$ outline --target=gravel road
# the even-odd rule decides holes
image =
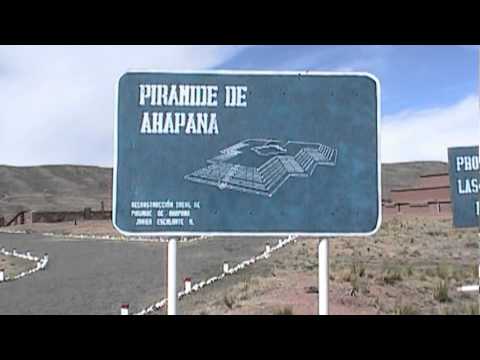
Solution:
[[[121,303],[129,303],[131,312],[136,312],[166,296],[166,243],[156,243],[66,239],[45,237],[37,235],[0,234],[0,246],[10,250],[15,247],[20,253],[29,250],[35,254],[49,253],[49,263],[46,269],[17,281],[0,284],[0,314],[119,314]],[[243,239],[231,237],[225,238],[207,239],[191,243],[180,244],[177,251],[178,279],[179,290],[183,289],[183,279],[188,276],[195,282],[220,274],[224,260],[234,264],[262,252],[267,241],[274,243],[276,239],[257,238]],[[182,312],[181,301],[177,311]]]

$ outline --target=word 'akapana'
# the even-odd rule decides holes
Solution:
[[[218,128],[217,118],[215,113],[175,113],[169,112],[165,113],[161,112],[144,112],[142,118],[140,132],[142,134],[154,134],[161,135],[166,134],[177,135],[181,133],[189,135],[217,135],[219,131]]]

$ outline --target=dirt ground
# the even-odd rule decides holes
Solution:
[[[479,314],[479,294],[459,293],[456,288],[463,285],[478,284],[479,238],[477,229],[460,230],[452,228],[451,219],[409,217],[384,219],[382,227],[375,236],[367,238],[335,238],[330,241],[330,314]],[[259,263],[241,272],[183,299],[179,304],[180,314],[315,314],[317,310],[317,239],[304,239],[277,252],[267,261]],[[18,226],[9,229],[34,233],[55,233],[61,235],[87,235],[123,237],[114,229],[109,221],[88,221],[78,223],[38,224]]]
[[[35,262],[32,261],[11,256],[6,256],[0,253],[0,269],[4,269],[6,277],[11,278],[23,272],[25,272],[35,267]]]
[[[417,218],[395,218],[385,220],[381,230],[372,238],[333,238],[330,243],[330,313],[339,315],[384,314],[412,315],[421,314],[479,314],[479,294],[460,293],[456,290],[459,286],[478,283],[478,265],[479,251],[478,230],[454,230],[449,219]],[[247,270],[180,302],[179,306],[184,314],[226,314],[305,315],[317,313],[317,240],[303,240],[272,255],[270,261],[255,265]]]

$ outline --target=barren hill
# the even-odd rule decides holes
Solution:
[[[111,208],[111,192],[112,168],[62,165],[56,166],[20,167],[0,166],[0,215],[11,214],[25,209],[50,211],[59,210],[81,210],[87,207],[99,210],[102,199],[107,209]]]
[[[94,209],[100,209],[100,201],[104,200],[106,209],[111,209],[112,168],[85,166],[59,165],[54,166],[20,167],[0,166],[0,215],[8,215],[23,210],[42,210],[46,211],[61,210],[81,210],[88,206]],[[419,175],[447,171],[447,164],[440,162],[412,162],[410,163],[384,164],[382,168],[383,180],[383,197],[389,199],[391,188],[405,187],[414,185]]]
[[[440,173],[448,173],[448,164],[443,162],[435,162],[412,162],[402,163],[382,164],[382,197],[385,199],[390,199],[390,190],[400,188],[409,187],[415,185],[421,175]]]

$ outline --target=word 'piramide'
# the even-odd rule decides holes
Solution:
[[[218,107],[218,86],[214,85],[147,85],[143,84],[139,86],[139,106],[174,106],[197,107]],[[225,107],[247,107],[247,95],[248,87],[244,86],[225,86]]]

